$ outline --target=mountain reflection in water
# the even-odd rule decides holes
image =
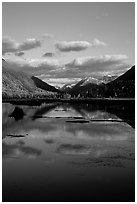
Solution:
[[[3,118],[2,122],[3,128],[3,201],[46,201],[89,201],[93,202],[108,201],[124,201],[122,202],[134,201],[135,197],[134,186],[135,179],[134,170],[134,147],[134,143],[135,111],[134,107],[127,106],[104,106],[85,104],[70,104],[52,103],[50,104],[41,104],[41,106],[16,106],[9,104],[3,104]],[[16,109],[23,113],[23,117],[10,117],[8,116],[18,114]]]

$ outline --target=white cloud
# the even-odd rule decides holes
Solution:
[[[99,46],[107,46],[107,44],[105,42],[101,41],[96,38],[92,41],[92,46],[96,46],[94,47]]]
[[[82,79],[78,78],[50,78],[52,77],[49,78],[48,79],[46,74],[42,74],[42,75],[37,76],[42,80],[53,86],[58,87],[62,87],[66,84],[69,84],[67,85],[72,84],[70,85],[75,84]]]
[[[21,67],[25,65],[26,65],[31,68],[31,67],[34,68],[39,68],[43,66],[44,67],[45,65],[45,70],[48,66],[48,68],[52,68],[56,69],[56,68],[60,67],[60,65],[59,61],[54,59],[55,60],[45,59],[36,59],[38,58],[33,59],[29,59],[29,58],[24,60],[24,59],[17,57],[11,58],[13,57],[9,58],[6,60],[7,62],[16,64]]]
[[[60,42],[57,42],[55,45],[56,48],[62,52],[78,51],[84,50],[91,46],[91,44],[89,42],[85,41],[74,41],[66,42],[68,41],[64,41]]]
[[[29,50],[34,48],[41,47],[41,41],[37,40],[34,38],[28,38],[30,39],[26,39],[23,43],[19,44],[18,49],[21,51]]]
[[[37,59],[28,59],[30,58],[24,59],[23,58],[13,55],[9,55],[4,57],[7,63],[9,68],[14,70],[19,71],[19,70],[30,74],[33,75],[39,75],[44,73],[46,76],[50,76],[59,71],[62,67],[61,62],[55,59],[47,59],[43,58]]]
[[[18,49],[19,44],[14,40],[11,38],[7,36],[5,36],[4,38],[3,36],[2,43],[2,53],[5,54],[7,52],[16,52]]]
[[[127,60],[127,55],[108,55],[83,57],[75,59],[71,62],[65,65],[63,64],[61,60],[50,58],[30,59],[24,59],[20,57],[13,55],[11,55],[6,58],[4,57],[5,59],[12,68],[17,70],[21,70],[31,74],[32,75],[42,75],[43,73],[44,78],[74,78],[81,78],[91,76],[95,77],[100,76],[102,76],[107,73],[108,74],[114,74],[126,71],[127,69],[131,67],[131,64],[127,63],[126,58]]]
[[[45,33],[42,37],[44,38],[53,39],[54,37],[54,35],[49,33]]]
[[[41,46],[41,41],[37,40],[34,38],[30,38],[25,40],[24,42],[20,43],[19,43],[10,37],[3,37],[2,42],[2,54],[3,54],[11,52],[12,53],[19,52],[32,49],[36,48]]]
[[[125,55],[103,55],[103,56],[83,57],[75,59],[70,63],[66,65],[67,67],[76,68],[82,67],[83,68],[89,68],[87,67],[91,68],[91,70],[99,71],[99,70],[109,66],[115,65],[120,63],[127,59],[127,56]]]
[[[69,41],[71,42],[64,41],[55,43],[55,46],[59,51],[64,52],[77,51],[81,51],[86,49],[90,47],[105,46],[106,46],[106,42],[105,44],[104,42],[99,40],[96,38],[90,43],[86,41]]]
[[[60,68],[61,65],[59,61],[55,59],[50,60],[52,59],[31,59],[29,60],[28,61],[29,66],[39,68],[44,67],[42,68],[46,67],[44,68],[49,68],[55,70],[59,68]]]
[[[67,64],[66,65],[66,73],[68,76],[74,76],[81,77],[85,75],[86,76],[92,76],[103,75],[104,72],[110,73],[114,72],[113,73],[119,72],[121,70],[125,70],[131,66],[132,65],[126,62],[127,56],[125,55],[102,55],[104,56],[84,57],[75,59],[71,62]]]

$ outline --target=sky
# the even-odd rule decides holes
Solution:
[[[38,76],[43,80],[48,82],[53,85],[63,85],[66,83],[71,83],[82,78],[91,76],[92,77],[100,78],[106,75],[118,75],[124,72],[135,63],[135,6],[133,2],[70,2],[66,3],[60,2],[42,2],[38,3],[34,2],[2,2],[2,47],[3,57],[13,69],[24,71],[32,75]]]

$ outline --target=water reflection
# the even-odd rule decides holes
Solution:
[[[57,104],[43,104],[45,105],[41,105],[40,108],[39,108],[35,111],[33,116],[32,117],[33,121],[34,120],[40,117],[40,118],[44,115],[51,111],[52,110],[54,110],[56,108]]]
[[[15,107],[14,111],[9,115],[9,117],[13,117],[15,120],[16,121],[23,119],[24,115],[25,115],[22,109],[18,107]]]
[[[3,104],[3,190],[3,200],[8,201],[78,201],[134,201],[134,128],[135,120],[134,115],[135,109],[128,106],[101,106],[86,104],[73,105],[67,104],[53,103],[55,104],[43,104],[40,106],[16,106],[9,104]],[[18,110],[23,113],[19,120],[15,117],[8,117]],[[15,183],[22,191],[16,190],[16,194],[14,193],[15,189]],[[93,192],[94,195],[91,199],[89,189]],[[69,190],[70,198],[66,197]],[[45,189],[48,195],[45,199]],[[114,190],[116,196],[111,196]],[[121,186],[121,190],[117,189],[117,186]],[[77,196],[80,191],[82,196]],[[31,189],[28,196],[28,188]],[[51,198],[54,192],[54,199]],[[106,183],[109,178],[110,183]],[[34,175],[35,179],[31,179]],[[83,181],[85,185],[83,189]],[[27,174],[22,173],[27,171]],[[106,192],[104,191],[105,186]],[[98,196],[99,192],[100,198]]]
[[[84,154],[89,154],[90,152],[90,146],[82,144],[62,144],[57,148],[57,152],[63,154],[72,155],[76,155],[74,154],[78,155],[81,154],[79,155]]]
[[[3,151],[2,153],[4,158],[9,158],[7,157],[13,158],[17,158],[18,156],[18,158],[23,155],[27,155],[28,158],[35,158],[35,157],[40,155],[41,154],[41,150],[38,150],[38,149],[27,146],[25,146],[25,142],[24,141],[20,141],[20,140],[18,141],[13,144],[9,144],[5,142],[3,142]]]

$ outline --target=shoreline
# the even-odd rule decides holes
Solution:
[[[2,99],[2,103],[11,103],[19,105],[22,104],[27,105],[40,104],[45,102],[46,103],[50,103],[48,102],[52,103],[56,102],[63,103],[91,103],[96,104],[94,103],[99,104],[119,104],[117,105],[124,104],[135,104],[135,98],[96,98],[76,99],[73,98],[69,99],[48,99],[42,98],[40,99]]]

